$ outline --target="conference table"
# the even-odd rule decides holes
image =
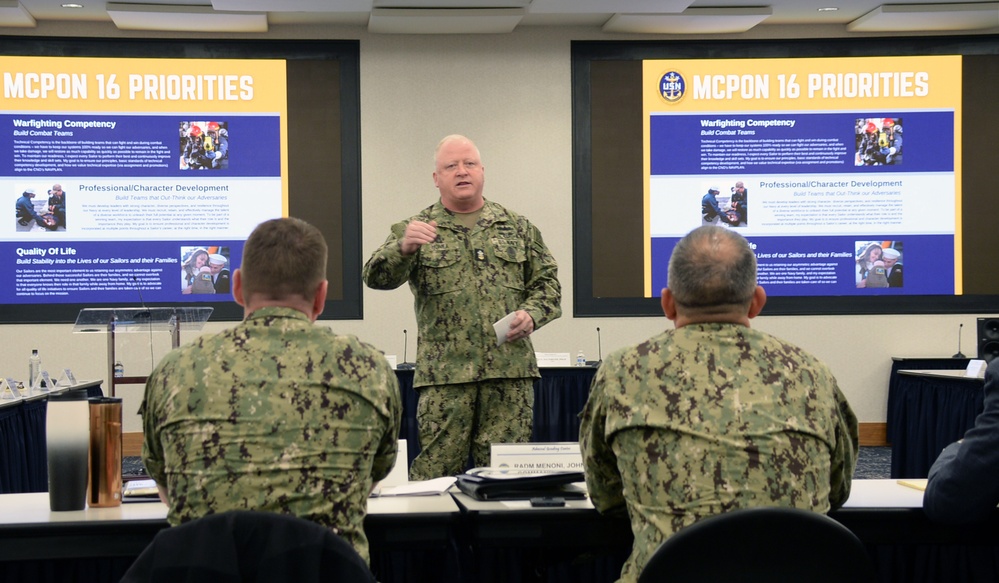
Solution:
[[[895,415],[900,404],[898,398],[898,383],[900,370],[965,370],[971,358],[937,357],[899,357],[895,356],[892,360],[888,384],[888,413],[887,440],[892,443],[893,437],[893,425],[892,420]]]
[[[433,580],[515,583],[519,581],[613,581],[631,546],[631,531],[626,517],[599,515],[586,500],[569,502],[565,508],[540,509],[523,502],[477,502],[455,491],[449,496],[371,499],[365,525],[371,548],[372,568],[382,583],[417,580],[421,573]],[[90,509],[77,513],[49,513],[45,483],[33,493],[0,495],[0,581],[60,581],[73,572],[73,580],[116,581],[159,530],[166,527],[166,508],[157,502],[129,503],[117,509]],[[866,543],[886,581],[999,581],[999,514],[974,527],[952,528],[930,524],[921,510],[922,492],[899,485],[893,480],[857,480],[847,505],[829,514],[853,530]],[[940,448],[962,435],[981,408],[981,380],[959,376],[956,371],[899,369],[893,371],[888,424],[893,446],[893,477],[923,477]],[[542,369],[542,378],[535,382],[534,442],[575,441],[578,437],[578,413],[584,406],[595,369],[589,367]],[[44,420],[44,398],[0,405],[0,440],[18,431],[35,449],[44,452],[44,434],[25,426],[25,419]],[[410,462],[418,451],[415,417],[417,395],[412,386],[413,370],[397,372],[405,412],[400,437],[408,440]],[[98,382],[87,389],[100,391]]]
[[[401,581],[460,581],[470,583],[512,583],[532,581],[588,583],[613,582],[633,543],[629,525],[625,516],[605,516],[596,512],[588,500],[568,501],[564,508],[533,508],[528,501],[481,502],[452,489],[448,495],[372,498],[369,502],[365,526],[371,550],[372,570],[382,583]],[[47,493],[0,494],[0,581],[116,581],[165,523],[166,507],[159,502],[125,503],[121,507],[57,513],[49,512]],[[921,509],[922,492],[891,479],[854,481],[851,495],[845,506],[829,514],[849,528],[865,543],[885,583],[945,581],[959,583],[999,580],[999,510],[980,525],[956,528],[931,524]]]
[[[461,524],[475,551],[471,580],[478,581],[495,573],[502,573],[495,581],[527,581],[526,572],[548,572],[552,581],[608,582],[614,580],[628,554],[633,540],[626,517],[601,516],[587,500],[569,501],[562,509],[538,509],[523,501],[501,502],[482,502],[461,493],[452,493],[463,513]],[[863,541],[879,571],[882,583],[971,583],[999,581],[999,509],[980,525],[960,527],[943,526],[930,523],[922,509],[923,491],[899,484],[895,479],[854,480],[850,498],[843,507],[828,513],[832,518],[845,525]],[[725,551],[721,548],[718,554],[723,561]]]
[[[925,478],[932,464],[944,447],[963,437],[964,433],[974,425],[974,420],[983,409],[983,378],[965,376],[965,370],[927,369],[918,370],[900,369],[893,373],[887,417],[887,434],[892,447],[891,478]]]
[[[114,508],[88,508],[80,511],[50,512],[47,492],[0,495],[0,580],[6,583],[20,581],[36,583],[72,581],[117,582],[136,558],[161,529],[167,528],[167,507],[157,499],[124,503]],[[423,580],[457,580],[459,569],[454,530],[461,511],[449,495],[369,498],[365,527],[369,542],[372,569],[383,583]]]

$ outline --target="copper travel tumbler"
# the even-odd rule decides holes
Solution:
[[[90,449],[89,456],[90,462],[87,501],[90,507],[112,507],[121,505],[122,485],[122,402],[121,398],[100,397],[89,399],[90,423]]]

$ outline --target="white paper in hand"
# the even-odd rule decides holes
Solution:
[[[506,342],[510,328],[510,324],[515,316],[515,312],[511,312],[498,321],[493,324],[493,327],[496,334],[497,342],[496,346],[499,346]]]

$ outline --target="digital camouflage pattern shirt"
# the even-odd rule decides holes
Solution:
[[[172,525],[226,510],[250,509],[296,515],[332,528],[368,559],[367,541],[362,527],[371,484],[387,476],[396,458],[402,405],[394,372],[381,352],[350,335],[337,335],[326,327],[314,325],[304,313],[289,308],[271,307],[256,310],[240,324],[219,334],[207,335],[167,354],[148,378],[142,410],[144,434],[143,462],[151,478],[166,488],[170,504],[167,521]]]
[[[634,535],[634,548],[621,573],[621,581],[633,583],[658,545],[679,529],[705,517],[743,507],[784,506],[824,512],[842,505],[849,496],[858,445],[858,422],[829,368],[807,353],[772,336],[739,324],[694,324],[660,334],[636,346],[618,350],[604,360],[593,381],[591,393],[581,416],[580,440],[587,485],[593,505],[602,513],[626,507]]]
[[[537,329],[560,316],[561,287],[557,277],[557,264],[544,243],[540,231],[525,218],[487,200],[473,229],[465,229],[439,201],[413,217],[395,224],[386,242],[374,252],[362,270],[364,282],[373,289],[394,289],[408,281],[414,297],[419,334],[414,387],[475,382],[486,379],[539,377],[533,346],[529,338],[496,346],[496,337],[492,324],[511,312],[522,309],[530,314]],[[402,256],[400,245],[406,227],[411,220],[436,221],[437,240],[423,246],[412,256]]]

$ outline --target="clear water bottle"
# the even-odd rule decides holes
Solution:
[[[37,349],[33,349],[30,357],[29,358],[29,387],[34,387],[41,371],[41,359]]]
[[[117,360],[114,364],[113,369],[113,374],[114,378],[124,378],[124,367],[121,361]]]
[[[582,367],[586,366],[586,361],[585,356],[582,350],[577,351],[575,367]]]

